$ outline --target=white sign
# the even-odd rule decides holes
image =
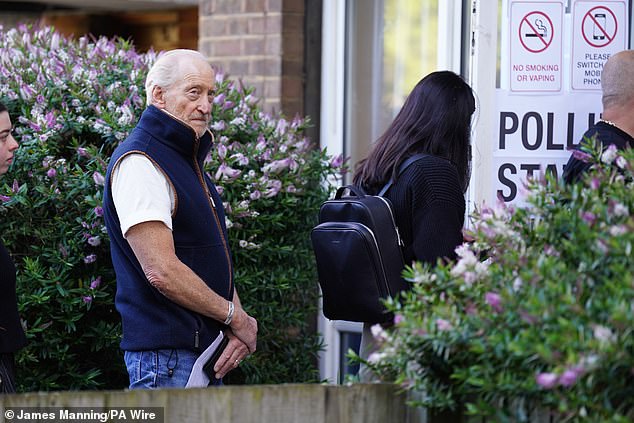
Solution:
[[[573,17],[571,81],[573,90],[600,90],[601,73],[604,64],[610,56],[626,48],[627,26],[627,6],[624,1],[593,1],[577,0],[573,6]]]
[[[577,93],[564,95],[541,97],[533,97],[533,101],[526,101],[528,97],[513,95],[505,90],[497,90],[497,105],[496,128],[498,128],[497,143],[493,155],[493,188],[496,196],[504,201],[521,205],[524,196],[522,188],[528,178],[539,177],[546,173],[551,173],[561,178],[563,168],[571,154],[570,149],[578,144],[588,127],[600,119],[601,105],[601,96],[597,93]]]
[[[509,33],[510,61],[510,90],[516,92],[559,92],[562,88],[562,57],[563,23],[563,3],[559,1],[512,1],[510,7],[510,29]]]

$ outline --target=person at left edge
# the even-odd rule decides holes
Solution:
[[[16,293],[16,270],[13,262],[8,252],[2,242],[0,242],[0,393],[10,393],[15,392],[15,367],[14,354],[26,344],[26,339],[18,313]],[[0,102],[0,175],[4,175],[12,164],[15,153],[19,146],[12,134],[12,123],[6,106]]]
[[[234,284],[231,254],[228,247],[223,204],[213,183],[203,170],[203,163],[212,146],[213,138],[209,130],[215,75],[207,60],[198,51],[178,49],[161,54],[146,76],[147,106],[134,130],[114,151],[107,171],[104,193],[104,214],[111,245],[111,254],[117,278],[116,307],[122,318],[123,334],[121,343],[130,379],[130,388],[185,387],[195,361],[222,330],[230,341],[215,367],[216,377],[210,384],[218,385],[225,374],[239,365],[241,360],[256,349],[257,321],[243,310]]]

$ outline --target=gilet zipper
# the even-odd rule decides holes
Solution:
[[[231,292],[233,285],[233,271],[228,246],[222,228],[218,214],[217,215],[216,205],[205,181],[197,160],[197,155],[200,143],[200,139],[196,134],[195,141],[195,145],[193,157],[194,166],[199,180],[207,196],[208,201],[218,228],[219,234],[223,244],[225,255],[229,269],[229,275],[230,281],[229,288],[229,292]]]

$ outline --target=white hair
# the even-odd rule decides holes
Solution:
[[[149,70],[145,80],[146,98],[146,104],[149,106],[152,102],[152,90],[157,86],[167,89],[173,84],[181,78],[179,68],[182,58],[197,59],[207,62],[206,58],[199,52],[195,50],[183,49],[175,49],[163,53],[159,55],[158,59]]]

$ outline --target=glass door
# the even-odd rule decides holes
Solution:
[[[464,62],[463,58],[468,32],[462,23],[470,21],[463,14],[465,0],[324,0],[322,76],[322,112],[321,133],[322,147],[326,147],[331,154],[342,154],[349,159],[351,171],[359,160],[366,156],[372,143],[380,136],[399,110],[409,92],[420,79],[432,71],[446,69],[460,73]],[[321,376],[331,382],[342,383],[349,375],[353,377],[359,367],[349,364],[346,358],[348,349],[358,351],[362,324],[342,321],[329,321],[320,315],[319,330],[323,337],[325,348],[320,360]],[[351,181],[352,171],[346,178]]]

